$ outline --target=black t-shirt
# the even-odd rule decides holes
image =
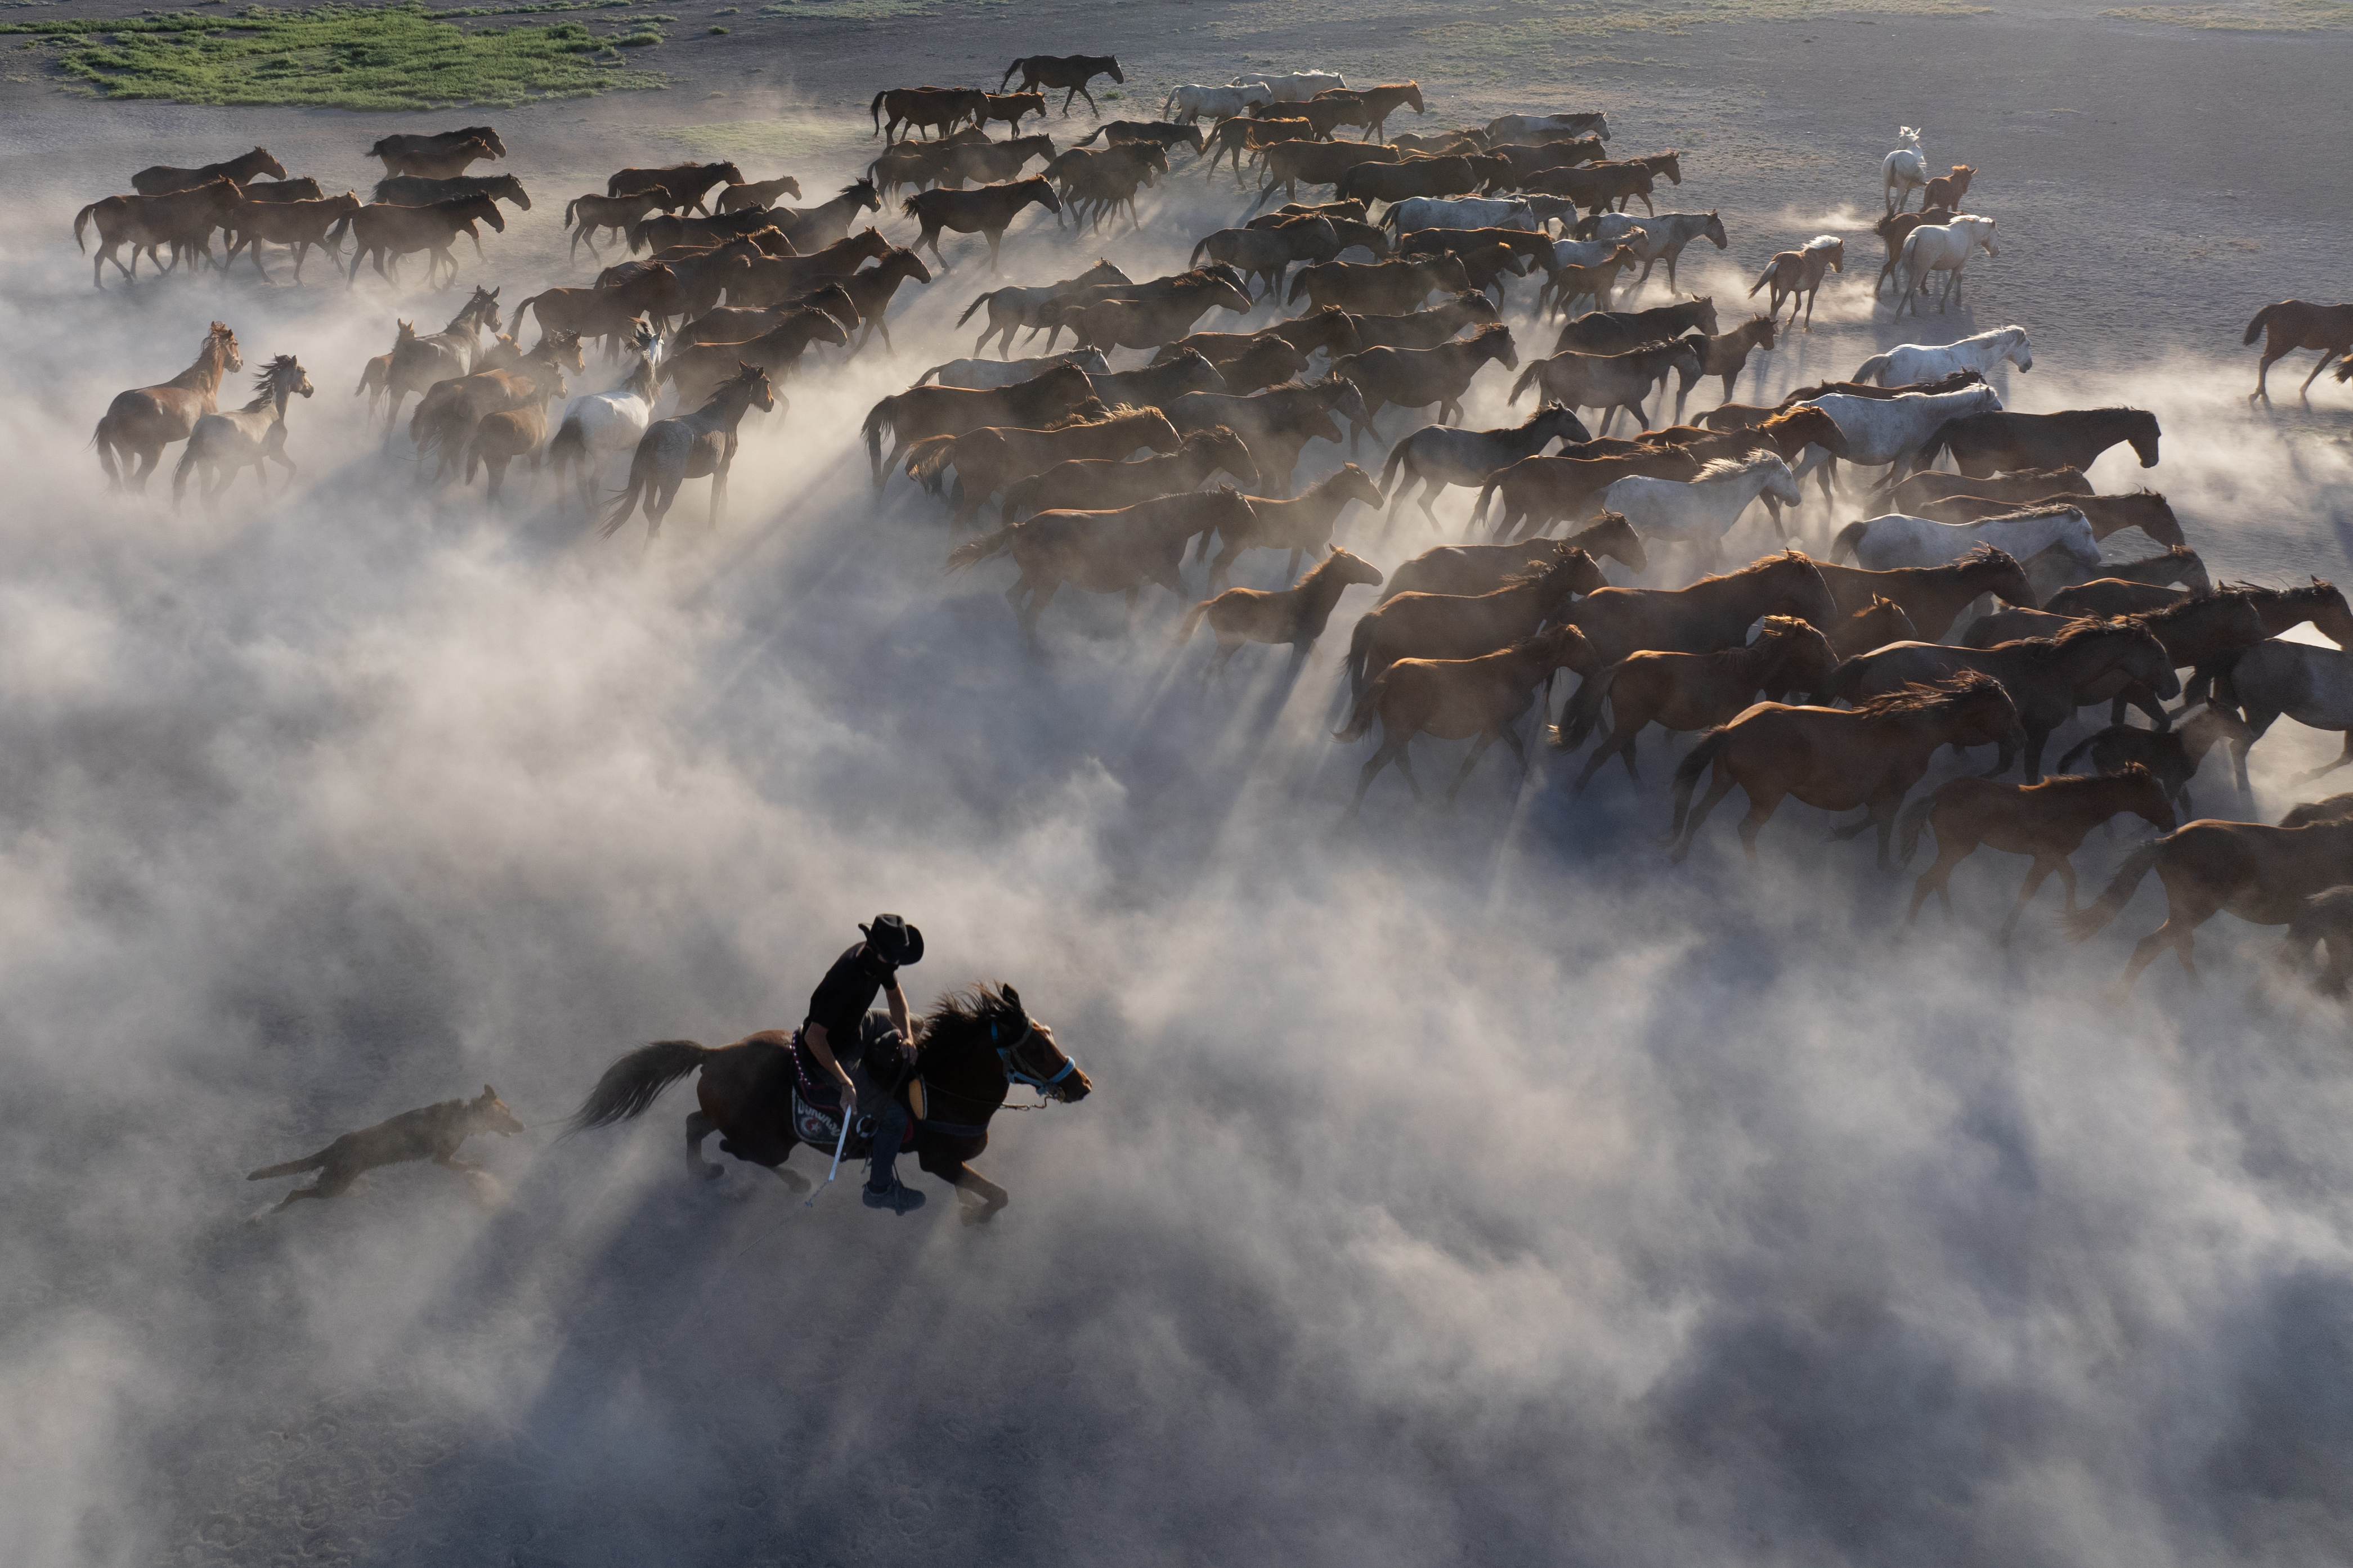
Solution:
[[[806,1021],[824,1026],[829,1047],[840,1060],[845,1051],[854,1053],[863,1019],[875,1004],[891,969],[880,962],[863,959],[864,942],[852,945],[834,963],[811,995]]]

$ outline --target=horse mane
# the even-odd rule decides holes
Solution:
[[[2287,588],[2271,588],[2240,580],[2217,585],[2210,598],[2232,599],[2250,602],[2260,599],[2269,601],[2289,599],[2299,597],[2316,599],[2335,592],[2333,584],[2324,581],[2316,581],[2310,584]]]
[[[1943,713],[1989,690],[1999,692],[2004,690],[1998,679],[1971,668],[1934,683],[1913,683],[1863,700],[1851,710],[1859,716],[1877,718]]]
[[[977,982],[972,985],[943,994],[930,1012],[914,1023],[920,1053],[929,1051],[945,1030],[970,1030],[1009,1016],[1024,1016],[1018,1001],[1009,999],[1001,983]]]
[[[1801,252],[1841,247],[1843,242],[1841,237],[1825,234],[1817,236],[1810,239],[1800,248]]]
[[[2071,502],[2058,504],[2030,506],[2012,511],[1997,514],[1979,520],[1978,526],[1994,522],[2032,521],[2072,512],[2081,514],[2082,508]]]
[[[1711,460],[1700,468],[1690,482],[1695,483],[1746,475],[1769,464],[1779,464],[1781,460],[1777,452],[1766,451],[1752,454],[1746,457],[1726,457]]]
[[[2010,646],[2027,648],[2030,661],[2039,664],[2052,660],[2077,643],[2124,631],[2146,632],[2147,628],[2136,617],[2119,616],[2109,619],[2084,617],[2072,621],[2048,637],[2015,639]]]
[[[1989,542],[1982,542],[1947,564],[1956,568],[1976,566],[2006,564],[2013,569],[2019,569],[2017,561],[2006,552]]]

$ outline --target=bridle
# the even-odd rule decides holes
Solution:
[[[1049,1077],[1041,1078],[1023,1065],[1018,1058],[1019,1051],[1037,1033],[1034,1024],[1025,1016],[1023,1032],[1008,1044],[999,1043],[998,1026],[993,1022],[989,1026],[990,1041],[997,1052],[1008,1084],[1022,1084],[1036,1089],[1042,1094],[1059,1085],[1077,1069],[1076,1058],[1066,1054],[1061,1067]]]

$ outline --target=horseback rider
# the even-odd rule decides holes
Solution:
[[[905,1186],[896,1177],[894,1162],[908,1131],[908,1115],[895,1096],[897,1083],[913,1066],[916,1053],[908,1008],[895,973],[900,966],[918,963],[924,952],[922,932],[896,914],[882,914],[860,928],[863,939],[838,958],[812,994],[800,1037],[821,1074],[828,1074],[842,1086],[842,1112],[871,1135],[869,1171],[863,1199],[867,1206],[904,1214],[923,1205],[924,1194]],[[889,1081],[878,1081],[865,1066],[866,1046],[877,1037],[895,1041],[902,1068]],[[888,1022],[870,1013],[879,994],[887,1002]]]

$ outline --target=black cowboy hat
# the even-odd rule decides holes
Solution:
[[[907,922],[898,914],[877,915],[871,923],[859,927],[869,945],[885,962],[895,967],[918,963],[923,955],[924,942],[920,930]]]

